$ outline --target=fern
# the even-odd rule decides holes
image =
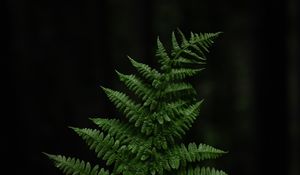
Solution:
[[[182,32],[178,29],[179,41],[173,31],[172,36],[172,48],[169,54],[158,37],[157,44],[156,56],[160,65],[159,69],[152,68],[129,57],[129,60],[138,73],[129,75],[123,74],[117,71],[120,81],[131,91],[138,97],[134,100],[130,96],[123,92],[102,87],[108,98],[115,106],[126,118],[125,120],[114,119],[96,118],[90,120],[97,125],[100,129],[80,128],[72,128],[86,143],[90,149],[94,151],[97,157],[107,162],[106,165],[111,166],[112,172],[99,167],[99,165],[92,167],[90,163],[74,158],[68,158],[64,156],[46,154],[49,158],[53,160],[56,166],[66,174],[93,175],[107,175],[111,174],[136,175],[145,175],[149,174],[154,175],[174,174],[183,175],[226,175],[223,171],[216,170],[208,167],[191,166],[190,163],[197,163],[209,159],[216,159],[227,152],[204,144],[189,143],[187,146],[179,142],[190,128],[199,115],[201,105],[204,100],[197,100],[197,94],[195,88],[185,79],[199,74],[204,68],[206,57],[205,55],[214,42],[214,39],[221,33],[210,33],[198,34],[192,33],[188,40]]]
[[[109,171],[102,168],[100,169],[98,165],[97,165],[93,167],[87,161],[87,163],[81,160],[75,158],[71,158],[59,155],[54,155],[46,154],[47,156],[55,162],[56,167],[62,170],[65,174],[69,175],[69,174],[92,175],[109,175]]]

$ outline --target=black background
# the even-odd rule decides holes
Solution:
[[[52,175],[60,173],[41,152],[73,156],[99,163],[80,139],[67,126],[93,127],[88,117],[120,117],[99,87],[103,86],[124,90],[123,86],[117,80],[115,69],[125,73],[133,72],[126,55],[151,65],[155,65],[154,54],[156,35],[168,46],[171,32],[178,27],[186,34],[190,32],[224,32],[211,49],[207,68],[199,78],[194,81],[200,97],[206,99],[199,118],[184,141],[203,142],[229,151],[229,154],[215,161],[213,165],[231,174],[249,175],[258,174],[280,174],[299,175],[299,105],[299,7],[299,2],[295,0],[285,1],[281,0],[265,1],[255,0],[231,1],[189,0],[182,1],[161,0],[146,1],[134,0],[122,1],[118,0],[56,1],[9,0],[11,1],[2,1],[4,16],[2,23],[5,30],[2,34],[5,47],[1,54],[4,73],[3,87],[7,88],[3,92],[5,104],[2,119],[3,150],[5,165],[11,174],[35,174]]]

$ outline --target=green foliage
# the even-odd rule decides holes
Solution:
[[[178,34],[181,38],[179,43],[174,32],[172,34],[172,48],[171,53],[167,52],[161,41],[157,37],[157,47],[156,56],[160,65],[159,69],[152,68],[129,57],[131,63],[138,73],[137,75],[126,75],[117,71],[120,81],[131,91],[138,97],[134,100],[128,95],[122,92],[102,87],[107,96],[119,111],[123,113],[126,118],[125,120],[96,118],[90,120],[97,125],[100,129],[78,128],[72,128],[86,143],[90,149],[94,151],[98,158],[106,161],[106,165],[110,166],[113,171],[110,172],[101,168],[97,165],[93,167],[89,163],[73,158],[68,158],[58,155],[51,155],[47,154],[54,162],[56,166],[66,174],[93,175],[107,175],[111,174],[136,175],[158,174],[199,175],[226,175],[223,171],[198,166],[194,167],[189,164],[194,163],[198,163],[204,160],[217,158],[226,152],[204,144],[200,144],[190,143],[186,146],[179,142],[190,128],[198,116],[203,100],[197,100],[197,94],[195,88],[185,79],[199,74],[203,69],[208,51],[214,40],[220,33],[191,34],[191,38],[187,39],[179,29]]]
[[[74,174],[85,175],[109,175],[109,171],[102,168],[100,169],[98,165],[97,165],[93,167],[87,161],[87,163],[81,160],[75,158],[71,158],[59,155],[55,156],[55,155],[46,154],[47,156],[55,162],[56,167],[63,171],[65,174],[70,175]]]

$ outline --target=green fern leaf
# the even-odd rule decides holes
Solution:
[[[181,57],[180,57],[177,59],[171,60],[171,64],[174,66],[180,66],[197,64],[200,65],[206,64],[205,62],[191,59],[183,57],[182,55]]]
[[[183,50],[182,52],[188,56],[192,57],[190,58],[195,58],[197,60],[201,60],[199,61],[204,60],[206,59],[204,58],[191,50],[187,49]],[[191,48],[195,48],[198,46],[195,45]]]
[[[170,81],[175,81],[182,80],[188,77],[191,77],[197,74],[203,70],[205,69],[203,68],[194,69],[190,68],[181,68],[177,69],[172,69],[170,73],[167,75],[166,79]]]
[[[215,39],[223,32],[218,32],[216,33],[209,33],[201,34],[203,33],[198,34],[194,34],[196,35],[190,39],[192,42],[197,43],[208,53],[209,51],[209,47],[214,43],[214,39]]]
[[[156,69],[152,68],[149,66],[145,64],[141,63],[138,62],[128,56],[129,59],[132,64],[142,76],[146,79],[151,81],[151,82],[155,80],[160,79],[161,75],[160,74]]]
[[[131,138],[135,136],[135,134],[134,133],[138,130],[131,125],[130,125],[127,123],[120,122],[119,120],[115,119],[114,119],[94,118],[92,119],[91,119],[94,123],[104,131],[106,131],[109,135],[113,137],[117,140],[122,143],[127,141],[128,138]]]
[[[181,82],[179,83],[172,83],[168,84],[168,85],[165,89],[163,93],[163,95],[171,94],[175,95],[174,94],[182,93],[184,91],[190,93],[194,95],[196,95],[196,92],[192,85],[187,83]]]
[[[173,48],[172,52],[172,56],[175,56],[177,52],[181,49],[178,43],[174,32],[172,32],[172,44]]]
[[[225,172],[218,170],[213,169],[215,168],[203,167],[201,168],[197,166],[196,168],[189,167],[188,169],[182,169],[177,172],[177,175],[228,175]]]
[[[74,158],[67,157],[59,155],[53,155],[44,153],[48,156],[48,157],[54,161],[56,167],[63,171],[66,175],[76,175],[74,174],[83,175],[110,175],[109,171],[102,168],[100,169],[98,165],[97,165],[92,168],[89,162],[87,162],[87,163],[81,160]]]
[[[186,54],[192,57],[192,58],[190,59],[195,58],[199,60],[206,60],[205,52],[208,53],[209,51],[209,47],[214,43],[214,39],[216,39],[221,33],[222,32],[213,33],[209,33],[201,34],[203,33],[197,34],[191,33],[191,36],[189,42],[185,37],[184,35],[179,29],[178,32],[180,35],[182,39],[181,49],[176,51],[175,57],[174,59],[176,60],[178,58],[183,54]],[[198,53],[195,52],[189,49],[192,49],[198,52]]]
[[[182,41],[181,47],[184,48],[188,47],[189,45],[189,43],[185,36],[180,29],[177,29],[177,30],[181,37]]]
[[[197,93],[192,84],[185,82],[187,78],[197,75],[205,68],[201,67],[205,64],[206,56],[215,39],[221,33],[205,33],[196,34],[191,32],[190,38],[188,40],[178,28],[179,41],[173,31],[172,36],[172,47],[170,56],[161,41],[157,37],[157,45],[156,56],[160,65],[160,71],[145,64],[136,61],[129,57],[130,62],[137,71],[138,75],[131,74],[127,75],[121,73],[117,71],[119,78],[133,95],[138,97],[136,99],[122,92],[102,87],[108,98],[119,111],[127,117],[121,120],[117,119],[113,119],[97,118],[91,119],[100,129],[78,128],[71,127],[86,143],[96,154],[98,158],[106,161],[106,165],[111,166],[112,170],[111,174],[117,175],[145,175],[149,174],[154,175],[179,174],[186,175],[226,175],[223,171],[219,171],[212,168],[189,167],[189,163],[197,163],[204,160],[217,158],[226,153],[226,152],[208,145],[191,143],[186,146],[184,144],[178,145],[178,139],[182,139],[186,132],[190,129],[200,113],[200,107],[203,101],[198,101]],[[97,165],[92,167],[90,163],[74,158],[57,155],[46,155],[54,161],[55,165],[67,175],[110,175],[109,171],[105,170]]]
[[[122,74],[118,72],[117,73],[119,76],[121,81],[132,91],[143,100],[151,99],[152,101],[154,93],[150,86],[137,77],[138,76],[132,75],[128,75]]]
[[[197,147],[196,143],[190,143],[187,148],[185,145],[181,144],[181,146],[176,146],[172,149],[168,151],[166,157],[169,161],[170,166],[174,169],[178,169],[179,165],[181,165],[184,167],[186,166],[188,162],[198,162],[204,160],[210,159],[214,159],[219,157],[226,153],[226,152],[204,144],[201,144]]]
[[[116,107],[118,109],[125,114],[126,117],[130,119],[128,120],[131,122],[135,122],[135,126],[138,127],[140,126],[141,122],[144,118],[145,116],[149,116],[148,115],[145,109],[139,104],[137,104],[132,100],[125,94],[121,92],[112,90],[111,89],[102,87],[105,92],[110,100]]]
[[[171,135],[174,137],[181,139],[184,134],[185,136],[186,131],[188,131],[191,126],[196,119],[200,111],[200,107],[203,102],[203,100],[201,101],[196,103],[192,105],[190,105],[186,107],[181,106],[174,109],[172,109],[172,108],[168,110],[169,115],[173,117],[172,118],[173,122],[169,124],[169,126],[164,128],[164,133],[165,131],[166,135]],[[175,104],[170,104],[173,105]]]
[[[117,152],[120,147],[120,141],[114,139],[111,135],[107,134],[105,137],[104,134],[97,130],[93,129],[83,128],[84,129],[76,128],[72,128],[74,131],[86,141],[87,145],[89,145],[91,150],[94,150],[97,155],[98,158],[103,158],[103,160],[107,160],[112,157],[114,157],[114,160],[109,160],[112,162],[116,160],[117,156]],[[108,162],[107,163],[109,166]]]
[[[165,70],[170,69],[170,64],[169,66],[170,59],[166,51],[166,50],[163,45],[159,39],[158,37],[157,39],[157,47],[156,56],[159,57],[159,61],[158,61],[161,65],[161,70]]]

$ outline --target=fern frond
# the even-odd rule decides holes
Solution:
[[[181,111],[185,109],[187,104],[189,103],[187,102],[182,100],[179,100],[170,102],[165,104],[165,109],[167,109],[163,112],[169,116],[170,120],[174,120],[173,121],[178,118],[178,115],[182,115],[181,114],[180,110]]]
[[[175,109],[170,109],[168,110],[168,114],[174,118],[172,123],[169,124],[169,126],[164,128],[164,133],[165,131],[166,135],[171,135],[174,137],[181,139],[184,134],[185,136],[186,131],[188,131],[197,117],[200,111],[200,107],[203,102],[203,100],[200,101],[192,105],[190,105],[186,107],[182,107]]]
[[[98,125],[100,128],[109,133],[109,135],[114,137],[114,138],[120,142],[120,145],[128,145],[127,149],[133,153],[137,153],[135,154],[139,157],[141,157],[141,154],[145,152],[145,150],[151,146],[151,141],[144,142],[146,141],[138,135],[135,133],[137,132],[136,128],[132,128],[132,126],[128,124],[121,123],[121,122],[115,119],[110,119],[94,118],[96,119],[91,119],[94,123]]]
[[[178,43],[174,32],[172,32],[172,46],[173,48],[171,54],[173,56],[175,56],[177,52],[181,49]]]
[[[161,75],[156,69],[152,68],[149,66],[145,64],[141,63],[138,62],[128,56],[129,59],[131,63],[144,78],[152,82],[153,81],[159,79],[160,79]]]
[[[184,144],[181,144],[181,146],[175,146],[173,149],[169,150],[166,156],[169,161],[170,166],[174,169],[178,169],[180,165],[185,166],[186,166],[187,162],[193,162],[200,161],[208,159],[213,159],[217,158],[226,153],[226,152],[223,151],[215,148],[211,146],[203,144],[199,144],[198,148],[195,143],[190,143],[187,148]]]
[[[139,97],[143,100],[152,99],[154,94],[154,93],[150,86],[146,83],[141,80],[141,79],[134,75],[126,75],[121,73],[117,71],[117,75],[118,74],[121,81],[124,82],[125,85]]]
[[[145,109],[139,104],[137,104],[132,100],[125,94],[121,92],[112,90],[111,89],[102,87],[102,88],[105,92],[110,100],[116,107],[118,109],[125,114],[126,117],[130,119],[128,120],[131,122],[135,122],[135,126],[137,127],[140,126],[141,122],[144,118],[144,117],[148,116]]]
[[[194,168],[189,167],[188,169],[182,169],[177,172],[177,175],[227,175],[226,173],[220,170],[215,170],[217,169],[207,167],[203,167],[201,168],[197,166],[198,167]]]
[[[171,109],[173,110],[171,111],[177,111],[181,109],[183,108],[181,107],[184,107],[187,103],[187,102],[181,99],[176,100],[178,101],[171,102],[167,104],[166,103],[166,108]]]
[[[145,140],[138,137],[129,137],[121,144],[117,139],[113,145],[113,140],[111,136],[107,135],[106,137],[103,137],[103,133],[100,133],[95,130],[74,128],[79,135],[83,138],[90,147],[90,149],[95,151],[98,157],[103,159],[107,161],[107,165],[115,164],[115,171],[119,172],[123,171],[125,167],[131,166],[133,162],[137,160],[141,161],[145,161],[149,157],[151,153],[151,146],[154,141],[151,139]]]
[[[127,123],[122,123],[120,120],[116,119],[97,118],[90,118],[90,120],[94,123],[100,128],[104,131],[108,132],[111,136],[118,137],[121,135],[124,135],[124,133],[130,133],[134,132],[134,128],[133,128]]]
[[[196,95],[196,92],[192,85],[188,83],[181,82],[179,83],[172,83],[168,84],[166,88],[165,89],[164,88],[163,95],[167,95],[169,94],[173,95],[178,93],[187,92],[187,94],[191,94]]]
[[[182,66],[190,64],[190,65],[194,64],[194,65],[196,64],[201,65],[206,64],[205,62],[200,60],[199,62],[199,60],[195,60],[183,57],[182,55],[181,57],[180,57],[177,59],[172,59],[171,62],[172,66]]]
[[[161,70],[165,70],[170,69],[170,64],[169,66],[170,58],[167,53],[166,50],[163,45],[159,39],[159,36],[157,39],[157,48],[156,55],[159,59],[158,61],[161,65]]]
[[[209,47],[214,43],[214,39],[216,39],[221,33],[222,32],[213,33],[195,34],[191,32],[191,35],[189,40],[186,39],[183,33],[179,30],[178,31],[182,41],[181,46],[179,50],[177,46],[176,49],[173,46],[172,54],[175,58],[172,60],[176,60],[184,55],[188,56],[190,60],[193,60],[202,63],[202,61],[207,59],[206,58],[205,53],[209,53]],[[175,34],[172,36],[172,40],[176,39]]]
[[[185,36],[180,29],[177,28],[177,30],[179,34],[181,37],[182,43],[181,44],[181,48],[187,48],[190,44],[186,38]]]
[[[218,32],[216,33],[205,33],[195,34],[191,33],[190,43],[197,43],[207,52],[209,52],[209,50],[208,50],[210,46],[214,43],[214,39],[215,39],[223,32]]]
[[[91,119],[100,129],[78,128],[71,127],[86,143],[96,154],[98,158],[106,161],[106,165],[112,165],[111,175],[162,175],[169,174],[190,175],[227,175],[223,172],[210,168],[202,168],[198,167],[194,168],[187,166],[188,163],[197,163],[203,160],[210,159],[214,159],[226,153],[226,152],[208,145],[191,143],[187,145],[181,144],[177,144],[178,139],[181,139],[192,126],[199,114],[201,105],[203,101],[198,101],[196,90],[190,83],[186,82],[187,78],[197,75],[202,71],[206,60],[205,55],[213,44],[214,40],[220,33],[205,33],[196,34],[191,32],[191,36],[187,39],[182,32],[178,29],[178,39],[173,31],[171,40],[172,48],[170,52],[166,50],[162,42],[157,37],[157,45],[156,56],[160,65],[160,69],[156,69],[151,67],[146,64],[140,63],[129,57],[131,63],[138,73],[137,75],[130,74],[128,75],[116,71],[120,79],[124,84],[137,98],[137,100],[123,92],[102,87],[108,98],[119,111],[125,115],[126,120],[98,118]],[[87,162],[74,158],[57,155],[51,155],[47,154],[55,163],[56,166],[68,175],[109,175],[110,172],[101,168],[97,165],[93,167]]]
[[[192,58],[196,58],[195,60],[199,61],[203,61],[205,60],[203,52],[200,52],[201,50],[202,49],[198,50],[198,46],[196,45],[191,45],[191,47],[199,51],[202,55],[200,55],[189,49],[186,49],[181,52],[187,56],[191,57]]]
[[[192,77],[192,76],[196,75],[203,70],[205,69],[203,68],[194,69],[190,68],[179,68],[177,69],[172,69],[171,72],[166,75],[166,79],[169,81],[175,81],[182,80],[188,77]]]
[[[98,165],[92,167],[89,162],[85,162],[85,161],[74,158],[62,156],[60,155],[53,155],[44,153],[49,157],[49,158],[53,160],[56,167],[62,171],[67,175],[76,175],[74,174],[82,175],[110,175],[109,171],[102,168],[100,169]]]
[[[121,142],[122,142],[129,137],[134,137],[134,133],[136,132],[136,128],[135,128],[127,123],[120,122],[118,119],[114,119],[96,118],[92,118],[91,120],[99,127],[104,131],[106,131],[108,134]]]
[[[128,150],[132,153],[134,153],[136,159],[144,160],[148,157],[150,153],[150,149],[152,145],[152,139],[147,139],[147,140],[136,137],[132,138],[130,138],[130,142],[128,144]],[[145,157],[146,155],[147,157]]]
[[[82,128],[75,128],[71,127],[87,144],[90,148],[92,150],[94,150],[97,155],[98,158],[102,158],[103,160],[107,160],[107,165],[109,165],[116,161],[118,158],[117,151],[119,150],[120,146],[120,142],[119,140],[115,140],[111,135],[107,134],[106,136],[98,130],[85,128],[81,129]]]

